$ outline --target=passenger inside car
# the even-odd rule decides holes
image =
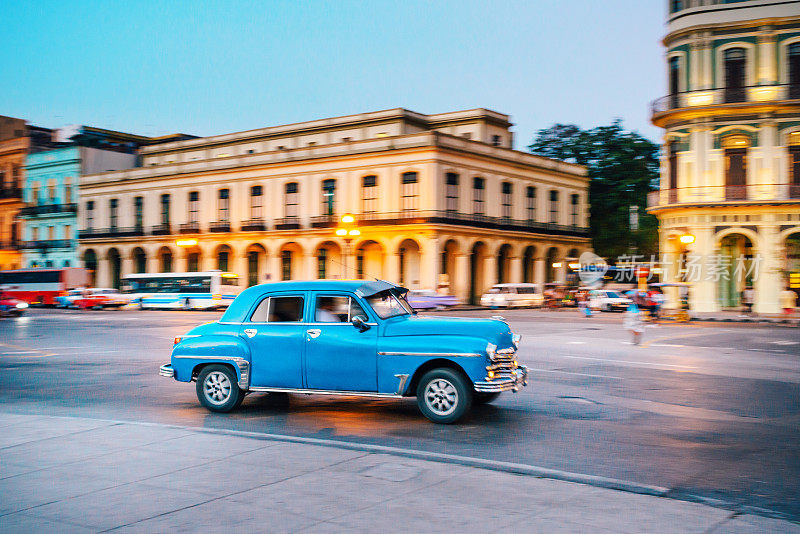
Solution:
[[[315,318],[317,322],[334,323],[346,321],[347,312],[345,309],[344,318],[342,320],[342,314],[336,313],[337,297],[330,297],[322,296],[317,299],[317,304],[315,314]],[[339,299],[344,301],[345,305],[348,299],[345,297]]]

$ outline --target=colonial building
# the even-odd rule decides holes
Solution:
[[[68,267],[78,265],[77,230],[78,183],[80,175],[134,167],[138,161],[137,151],[139,147],[167,140],[192,138],[181,134],[176,134],[163,138],[153,138],[87,126],[70,126],[53,131],[52,149],[29,154],[26,160],[26,176],[22,194],[26,206],[20,209],[19,217],[23,222],[24,240],[21,245],[23,252],[22,264],[27,267]]]
[[[249,285],[270,280],[356,277],[389,279],[414,288],[444,288],[465,299],[474,298],[495,282],[564,280],[568,259],[590,248],[587,233],[587,180],[585,168],[513,150],[509,116],[483,109],[424,116],[401,108],[142,147],[142,167],[81,177],[80,246],[83,263],[95,272],[100,285],[115,285],[126,273],[220,269],[234,271]],[[341,238],[335,232],[344,213],[353,214],[360,235]]]
[[[0,116],[0,270],[21,268],[24,264],[20,250],[21,242],[21,224],[18,215],[23,206],[22,195],[25,172],[25,161],[28,154],[47,148],[50,143],[51,130],[29,125],[22,119]]]
[[[668,31],[664,39],[668,95],[652,103],[652,123],[665,129],[662,157],[661,189],[650,197],[649,210],[660,219],[660,247],[667,260],[665,276],[669,280],[685,280],[690,283],[690,306],[695,311],[707,312],[738,306],[745,286],[754,286],[756,312],[771,313],[780,312],[778,297],[793,272],[800,272],[800,1],[767,0],[669,0]],[[697,263],[702,269],[692,270],[690,263]]]

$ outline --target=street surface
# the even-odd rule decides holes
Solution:
[[[670,488],[673,497],[699,496],[724,501],[738,509],[800,521],[800,328],[775,325],[672,325],[646,329],[643,346],[631,345],[620,314],[604,314],[585,320],[574,310],[551,312],[528,310],[502,311],[514,330],[524,336],[517,359],[531,368],[529,386],[517,394],[505,393],[493,405],[476,408],[460,425],[433,425],[419,414],[414,399],[393,400],[292,395],[286,403],[258,394],[249,395],[238,412],[214,415],[198,405],[193,384],[178,383],[158,376],[158,365],[168,362],[172,339],[197,324],[219,318],[218,312],[96,311],[31,310],[27,317],[0,319],[0,411],[163,423],[331,439],[374,444],[513,462]],[[452,315],[491,316],[497,311],[464,311]]]

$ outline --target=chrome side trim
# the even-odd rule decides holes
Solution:
[[[407,374],[395,374],[394,376],[399,379],[399,382],[397,392],[398,395],[402,395],[404,391],[406,382],[407,382],[409,375]]]
[[[164,377],[173,378],[175,373],[173,368],[172,368],[171,364],[166,364],[159,367],[159,375]]]
[[[378,355],[385,356],[421,356],[444,357],[482,357],[485,355],[478,353],[444,353],[422,352],[378,352]]]
[[[223,356],[199,356],[173,355],[172,358],[177,359],[189,359],[211,361],[229,361],[234,363],[238,367],[240,376],[238,382],[238,387],[243,390],[247,391],[249,388],[250,373],[249,372],[250,363],[245,359],[241,357]]]
[[[399,398],[401,395],[394,393],[361,392],[312,389],[280,388],[253,386],[248,389],[252,392],[276,392],[285,393],[308,394],[334,395],[339,396],[353,396],[368,397],[391,398]]]

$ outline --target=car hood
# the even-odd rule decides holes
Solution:
[[[504,342],[506,337],[510,338],[510,330],[507,324],[501,320],[452,317],[434,317],[413,315],[393,318],[387,321],[384,332],[384,336],[413,336],[448,335],[459,335],[486,339],[495,343]]]

